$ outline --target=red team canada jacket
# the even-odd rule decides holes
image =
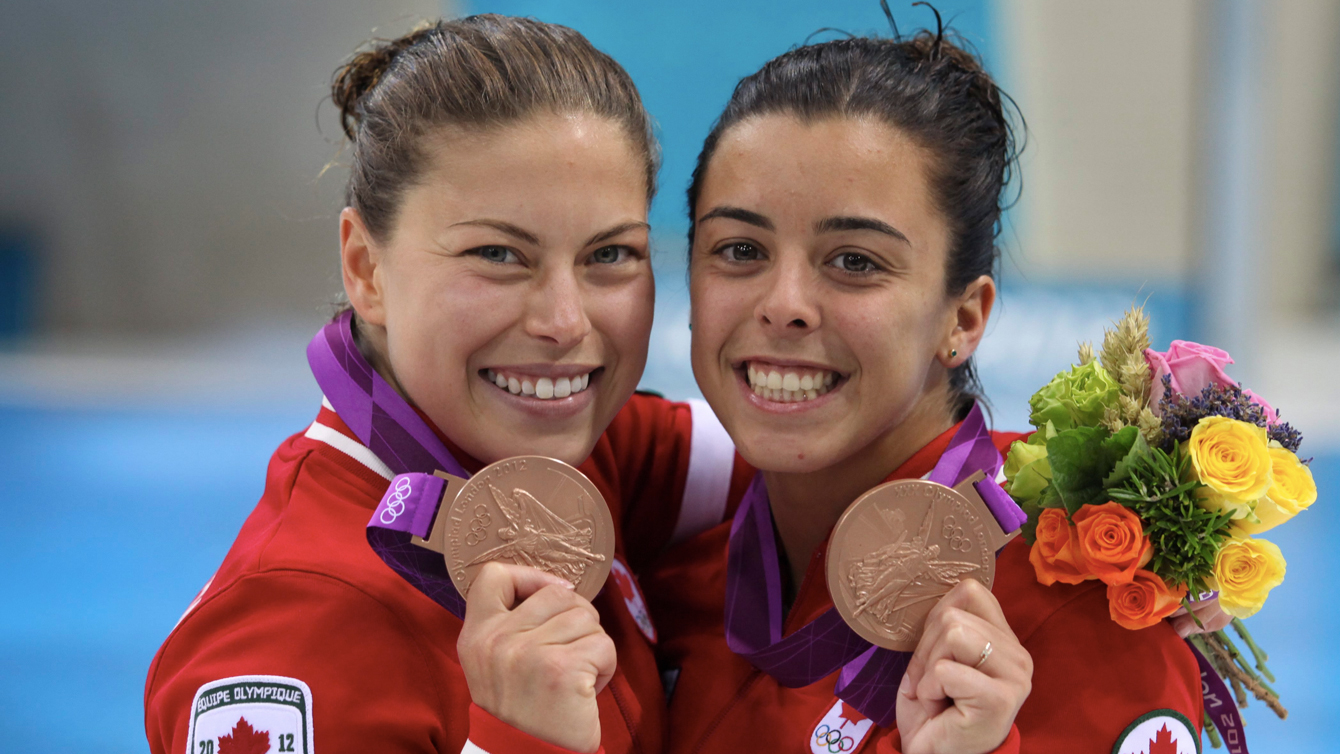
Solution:
[[[228,754],[232,752],[334,752],[559,752],[474,707],[455,651],[461,621],[409,585],[383,563],[366,542],[365,527],[393,475],[353,434],[327,404],[307,431],[285,440],[270,461],[264,494],[217,571],[161,647],[150,668],[145,691],[146,733],[154,754]],[[663,750],[665,701],[653,649],[655,634],[633,576],[673,538],[682,539],[721,520],[735,458],[728,438],[704,404],[677,404],[639,394],[621,411],[581,468],[609,502],[616,529],[616,559],[609,583],[594,602],[619,654],[616,675],[598,698],[604,752],[655,754]],[[458,459],[472,473],[480,467],[452,448]]]
[[[1055,754],[1196,754],[1203,715],[1200,676],[1192,653],[1166,622],[1136,632],[1118,626],[1109,616],[1105,588],[1100,582],[1045,587],[1037,583],[1025,543],[1015,540],[1000,553],[993,590],[1010,625],[1035,662],[1032,690],[999,754],[1022,751]],[[681,669],[670,702],[669,749],[672,754],[737,754],[741,752],[812,752],[818,754],[894,753],[901,747],[897,730],[879,728],[834,696],[836,674],[804,688],[785,688],[730,650],[723,634],[729,523],[724,523],[671,550],[656,569],[642,578],[660,634],[663,662]],[[826,543],[814,552],[783,631],[789,634],[833,605],[826,585]],[[919,478],[930,472],[958,427],[935,439],[888,478]],[[997,447],[1003,451],[1018,435],[994,433]]]

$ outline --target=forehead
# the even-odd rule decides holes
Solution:
[[[620,123],[596,115],[543,113],[511,123],[485,127],[440,127],[425,137],[423,150],[428,162],[417,183],[448,194],[459,207],[523,204],[539,195],[575,200],[596,195],[606,200],[617,198],[634,207],[646,204],[645,158]],[[584,189],[573,196],[575,186]]]
[[[885,215],[892,212],[906,224],[919,217],[929,222],[938,215],[929,188],[930,153],[902,132],[876,118],[843,116],[806,120],[787,114],[771,114],[745,119],[725,132],[709,165],[696,214],[700,214],[721,203],[785,212],[787,216],[825,216],[860,213]]]

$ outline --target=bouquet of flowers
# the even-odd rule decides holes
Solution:
[[[1147,315],[1136,307],[1107,332],[1098,356],[1088,343],[1080,345],[1078,365],[1060,373],[1030,399],[1032,436],[1011,446],[1005,465],[1005,488],[1029,516],[1024,535],[1039,582],[1046,585],[1099,580],[1106,584],[1112,620],[1133,631],[1154,625],[1195,599],[1215,599],[1250,652],[1251,662],[1223,630],[1190,638],[1233,688],[1239,706],[1246,706],[1248,690],[1283,717],[1287,714],[1269,683],[1274,681],[1261,651],[1240,620],[1256,613],[1285,576],[1285,561],[1278,546],[1256,536],[1293,518],[1316,501],[1316,488],[1307,463],[1296,456],[1302,438],[1270,405],[1223,373],[1230,356],[1217,348],[1176,340],[1165,353],[1150,349]]]

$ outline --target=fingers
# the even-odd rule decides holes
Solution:
[[[975,579],[965,578],[945,595],[928,616],[928,621],[934,616],[936,611],[956,608],[976,616],[999,628],[1009,629],[1008,623],[998,601],[987,587]]]
[[[466,595],[467,613],[475,613],[478,618],[485,619],[491,615],[508,612],[518,603],[547,587],[555,587],[568,590],[574,589],[570,583],[560,578],[531,567],[490,561],[481,567]]]
[[[1194,634],[1215,632],[1228,626],[1232,621],[1232,616],[1223,612],[1218,603],[1217,598],[1205,601],[1192,603],[1192,612],[1188,613],[1183,607],[1168,620],[1179,635],[1184,638]]]
[[[580,652],[582,656],[590,661],[595,678],[592,690],[593,695],[598,694],[607,686],[614,674],[617,663],[616,649],[612,639],[602,631],[583,637],[573,643],[573,648]]]

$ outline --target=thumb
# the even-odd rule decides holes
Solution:
[[[493,561],[483,564],[466,594],[466,611],[482,618],[490,615],[509,611],[526,598],[543,588],[556,585],[569,589],[574,589],[568,581],[535,568]]]

